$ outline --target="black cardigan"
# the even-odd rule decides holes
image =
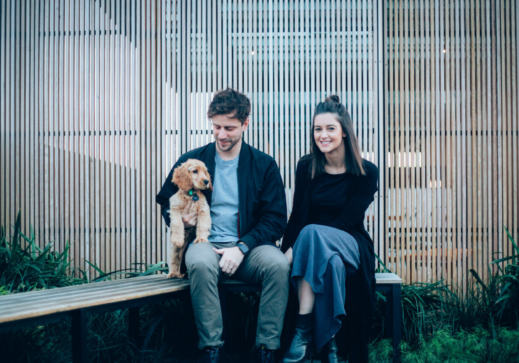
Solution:
[[[251,250],[257,246],[264,244],[271,244],[275,246],[275,242],[281,238],[287,225],[287,210],[285,192],[279,169],[274,159],[270,156],[254,148],[243,142],[239,155],[238,174],[238,191],[239,205],[238,236]],[[169,208],[169,199],[178,191],[178,187],[172,183],[173,172],[179,165],[190,159],[197,159],[204,162],[213,181],[214,180],[216,147],[214,142],[186,153],[180,157],[173,167],[156,198],[157,203],[161,205],[163,218],[169,223],[166,212]],[[203,191],[210,206],[212,192],[208,190]]]
[[[371,162],[364,160],[365,176],[353,176],[347,187],[350,191],[347,203],[339,216],[330,226],[345,231],[354,237],[359,245],[360,259],[360,267],[359,272],[351,283],[353,288],[353,292],[348,291],[346,304],[348,317],[348,323],[345,327],[350,347],[350,362],[368,362],[368,343],[375,305],[375,268],[374,245],[372,239],[365,229],[363,223],[366,210],[373,201],[378,188],[378,168]],[[309,177],[310,158],[306,156],[299,161],[297,166],[293,207],[282,245],[282,251],[284,252],[293,246],[302,229],[309,223],[309,213],[310,197],[315,187],[316,180]]]

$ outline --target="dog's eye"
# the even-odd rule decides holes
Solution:
[[[199,172],[196,170],[191,171],[195,174],[196,174]]]

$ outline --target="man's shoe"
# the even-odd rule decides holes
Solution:
[[[197,359],[196,363],[219,363],[220,361],[220,348],[216,347],[205,347],[202,351],[202,352],[201,356]]]
[[[321,362],[324,363],[337,363],[339,362],[337,352],[338,350],[336,342],[335,337],[332,337],[323,347],[321,353]]]
[[[295,333],[289,348],[283,357],[282,363],[303,363],[309,355],[311,346],[313,342],[312,325],[312,314],[298,315],[295,328]]]
[[[254,362],[257,363],[275,363],[274,356],[275,355],[273,350],[267,349],[263,347],[261,347],[256,350],[254,358]]]

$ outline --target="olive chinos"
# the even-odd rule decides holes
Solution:
[[[290,269],[287,259],[279,249],[271,245],[261,245],[251,250],[244,259],[232,278],[246,282],[261,285],[262,289],[257,328],[256,345],[265,347],[274,350],[280,348],[280,339],[289,290],[289,273]],[[222,339],[223,322],[218,292],[218,282],[229,278],[221,270],[219,263],[221,256],[215,252],[212,248],[228,248],[235,247],[237,243],[199,243],[190,245],[186,253],[185,259],[191,285],[191,293],[193,308],[199,336],[199,348],[202,349],[207,346],[223,346]]]

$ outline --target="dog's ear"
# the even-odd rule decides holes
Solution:
[[[187,191],[191,189],[193,185],[191,177],[188,168],[187,162],[179,166],[174,172],[172,182],[177,185],[180,189]]]
[[[209,182],[208,188],[212,193],[213,189],[212,183],[211,179],[209,175],[209,173],[207,173],[207,175]]]

